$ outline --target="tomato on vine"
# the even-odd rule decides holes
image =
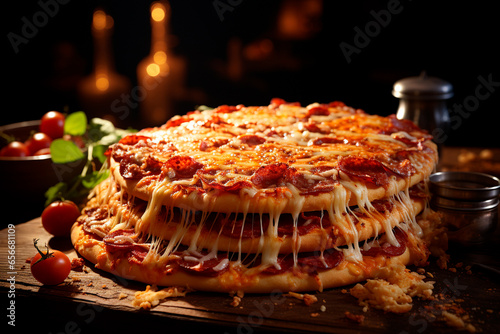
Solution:
[[[71,270],[71,262],[65,254],[57,250],[48,251],[50,250],[46,245],[46,251],[41,251],[37,245],[38,239],[34,239],[34,246],[38,252],[31,260],[30,268],[33,276],[36,280],[45,285],[57,285],[63,282],[68,276]]]

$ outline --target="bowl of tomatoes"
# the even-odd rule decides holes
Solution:
[[[4,206],[8,217],[24,220],[36,217],[39,213],[45,201],[44,195],[48,188],[59,182],[64,182],[73,178],[81,172],[86,163],[85,159],[63,164],[57,164],[52,161],[50,151],[50,146],[53,140],[64,137],[64,115],[56,112],[48,112],[42,119],[22,122],[0,126],[0,181]]]

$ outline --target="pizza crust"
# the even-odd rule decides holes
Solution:
[[[382,256],[371,258],[369,265],[361,265],[344,260],[340,265],[332,269],[320,271],[316,276],[304,274],[297,275],[290,272],[274,275],[253,275],[243,280],[238,272],[230,270],[217,277],[212,277],[192,275],[179,270],[171,274],[164,274],[160,268],[156,268],[154,263],[147,265],[132,263],[123,258],[114,258],[112,254],[107,253],[103,242],[93,239],[83,231],[81,224],[74,224],[71,233],[71,240],[78,253],[94,264],[96,268],[127,279],[160,286],[184,286],[194,290],[220,292],[242,291],[246,293],[267,293],[295,291],[314,291],[343,286],[359,282],[376,276],[379,271],[386,266],[395,264],[408,265],[422,260],[423,250],[412,247],[408,247],[402,255],[387,258]]]
[[[288,189],[284,194],[272,195],[264,191],[251,194],[243,189],[237,194],[233,193],[221,192],[215,189],[207,192],[192,191],[184,189],[175,193],[166,181],[149,183],[141,180],[126,179],[121,175],[119,165],[115,160],[111,158],[110,170],[117,183],[131,195],[149,202],[154,195],[162,198],[161,204],[170,207],[176,207],[207,212],[218,212],[229,213],[238,212],[255,213],[266,212],[295,213],[300,212],[328,210],[336,203],[340,203],[341,207],[360,205],[361,195],[358,195],[341,183],[331,192],[327,192],[314,195],[306,195],[302,196]],[[393,181],[386,187],[368,187],[359,182],[355,183],[350,182],[349,178],[346,174],[341,175],[345,184],[352,183],[355,187],[363,191],[362,200],[370,202],[392,196],[427,179],[435,167],[435,161],[423,159],[417,172],[407,179],[393,177]],[[434,143],[428,141],[427,146],[435,147]]]
[[[98,187],[98,194],[108,194],[104,198],[90,200],[84,210],[100,207],[100,201],[109,213],[107,225],[113,229],[116,224],[111,220],[119,219],[120,228],[134,228],[137,233],[141,233],[164,240],[171,240],[178,230],[183,228],[181,223],[157,216],[151,217],[152,221],[145,224],[139,223],[146,207],[137,208],[130,204],[122,202],[122,195],[117,191],[117,187],[109,178]],[[212,222],[207,221],[208,226],[199,231],[196,224],[190,225],[185,231],[178,243],[189,247],[194,242],[198,249],[211,249],[215,247],[221,251],[251,253],[258,253],[262,251],[263,245],[268,245],[271,241],[265,229],[262,237],[253,237],[239,238],[227,236],[209,227]],[[363,241],[377,236],[396,226],[402,221],[413,218],[423,210],[425,205],[425,200],[421,198],[410,199],[406,205],[394,200],[394,205],[391,210],[383,213],[375,212],[372,217],[360,215],[355,225],[359,240]],[[347,236],[343,234],[332,224],[323,228],[316,228],[303,235],[298,235],[298,241],[295,241],[292,235],[285,235],[277,239],[280,244],[279,254],[293,253],[299,244],[298,252],[309,252],[341,246],[348,244]],[[347,215],[343,215],[341,225],[345,226],[349,224],[346,219]]]
[[[111,175],[107,182],[96,187],[86,209],[72,229],[71,238],[76,250],[100,269],[125,278],[162,286],[186,286],[195,290],[226,292],[237,290],[256,293],[320,290],[354,283],[373,277],[385,266],[426,261],[428,253],[425,244],[418,236],[421,230],[414,218],[425,205],[424,200],[411,200],[409,188],[426,180],[437,164],[437,148],[428,134],[407,120],[365,114],[339,103],[301,107],[279,102],[266,107],[225,106],[175,117],[161,127],[146,129],[124,137],[107,151]],[[206,219],[212,214],[232,214],[234,218],[253,213],[269,219],[269,227],[261,232],[262,237],[244,238],[219,229],[219,221],[211,225]],[[307,224],[308,211],[327,215],[333,227],[316,228],[299,237],[297,230],[291,229],[296,234],[279,233],[279,223],[291,215],[295,223]],[[394,202],[394,209],[377,211],[372,202],[386,199]],[[399,241],[405,230],[408,241],[404,249]],[[205,222],[215,230],[203,229]],[[352,219],[355,210],[362,213]],[[320,257],[302,252],[320,253]],[[180,212],[182,218],[171,219]],[[385,248],[371,251],[371,247]],[[379,254],[402,254],[393,256]]]

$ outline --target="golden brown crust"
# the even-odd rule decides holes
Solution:
[[[221,292],[241,291],[249,293],[263,293],[297,291],[314,291],[347,285],[362,281],[368,278],[375,277],[380,269],[391,264],[400,264],[405,265],[410,264],[419,259],[421,253],[412,252],[413,247],[408,247],[405,252],[401,255],[388,258],[380,256],[376,258],[365,259],[364,264],[358,264],[344,260],[340,265],[332,269],[320,271],[317,275],[297,274],[290,272],[274,275],[261,274],[241,279],[241,274],[234,270],[230,270],[217,277],[210,277],[193,275],[180,271],[176,271],[171,274],[163,274],[161,268],[156,268],[154,263],[148,266],[141,264],[128,262],[126,258],[116,258],[107,252],[102,241],[98,241],[85,234],[80,224],[74,224],[71,233],[71,239],[76,250],[85,258],[96,265],[96,268],[103,270],[124,278],[160,286],[186,286],[194,290]]]
[[[265,192],[251,196],[244,192],[237,194],[227,192],[223,193],[215,191],[208,193],[203,193],[182,191],[175,193],[167,191],[162,198],[162,204],[166,206],[185,208],[208,212],[243,212],[254,213],[279,211],[283,213],[293,213],[297,211],[297,206],[301,205],[301,212],[326,210],[331,207],[333,202],[344,199],[348,207],[358,205],[358,198],[348,189],[342,186],[342,191],[335,191],[313,195],[305,195],[299,205],[295,194],[287,196],[268,196]],[[366,198],[369,202],[392,196],[427,179],[435,166],[433,161],[426,160],[420,167],[418,172],[407,179],[400,178],[386,187],[367,188]],[[156,184],[144,184],[140,180],[126,179],[121,175],[118,164],[112,158],[111,163],[111,172],[117,183],[131,195],[149,202]]]
[[[210,249],[215,246],[222,251],[250,253],[257,253],[262,250],[262,245],[268,244],[268,237],[265,230],[262,237],[249,237],[241,238],[238,229],[242,227],[235,227],[234,237],[222,234],[219,230],[212,229],[209,220],[198,236],[198,225],[192,224],[186,231],[179,243],[188,246],[195,240],[197,248]],[[179,222],[157,216],[148,224],[138,224],[144,213],[145,206],[141,209],[122,204],[120,194],[116,193],[105,204],[110,213],[109,220],[119,216],[122,223],[126,223],[127,228],[134,228],[136,232],[154,236],[163,240],[171,240],[175,233],[182,227]],[[362,214],[358,216],[355,226],[358,233],[358,239],[362,241],[386,232],[385,227],[391,229],[409,217],[414,217],[423,210],[425,204],[423,199],[409,199],[409,205],[404,205],[397,201],[392,202],[388,201],[392,206],[391,210],[384,212],[375,211],[374,215],[370,217]],[[335,228],[335,223],[323,228],[315,228],[298,237],[299,252],[308,252],[346,245],[348,242],[345,236]],[[279,254],[292,253],[296,247],[296,242],[291,234],[280,237],[280,247]],[[99,207],[98,200],[91,200],[87,205],[86,209]],[[100,185],[101,192],[107,192],[111,179]],[[342,219],[347,220],[347,215],[343,215]],[[348,225],[345,220],[340,225]],[[115,187],[110,191],[116,191]]]

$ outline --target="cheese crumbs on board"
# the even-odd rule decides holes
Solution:
[[[358,298],[360,306],[363,306],[365,310],[370,306],[382,310],[395,313],[404,313],[410,311],[412,307],[412,297],[420,297],[429,300],[432,296],[432,291],[434,282],[423,282],[424,276],[415,272],[411,272],[402,265],[393,265],[382,269],[375,279],[369,279],[364,285],[358,284],[350,290],[351,295]]]
[[[148,284],[145,291],[138,291],[135,293],[135,297],[131,304],[138,309],[150,309],[156,306],[164,299],[174,297],[184,297],[188,291],[186,288],[180,287],[173,287],[165,288],[161,290],[157,291],[156,285],[150,286]]]

